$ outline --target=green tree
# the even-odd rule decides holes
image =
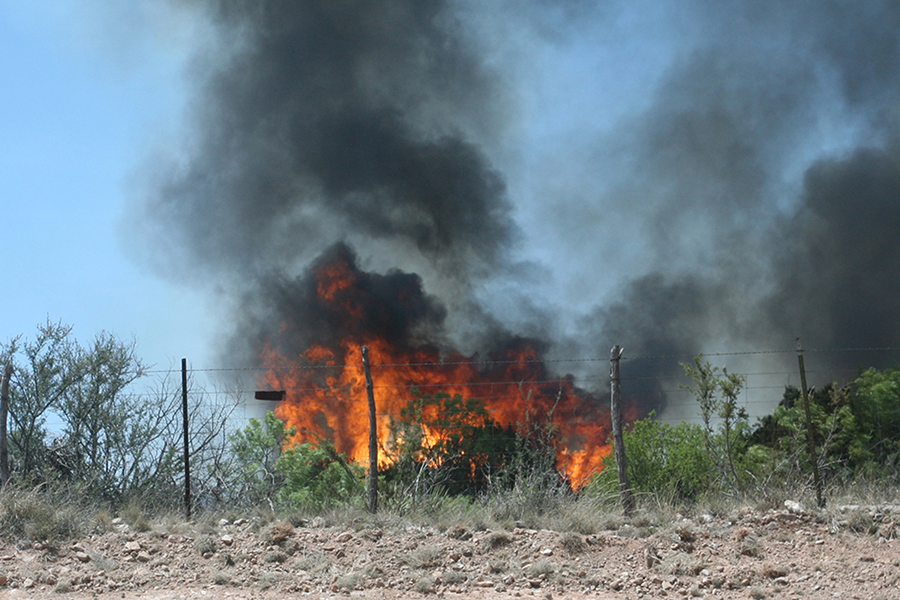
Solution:
[[[49,458],[56,471],[70,480],[81,482],[95,498],[110,502],[120,501],[130,490],[140,490],[147,485],[150,473],[156,471],[148,454],[162,432],[161,422],[166,418],[157,405],[129,390],[131,384],[144,375],[143,366],[134,354],[134,344],[124,344],[105,331],[98,335],[90,347],[84,348],[76,344],[79,376],[63,393],[55,409],[63,422],[62,434],[50,445]]]
[[[694,394],[700,406],[705,446],[716,466],[720,476],[731,490],[739,495],[744,493],[744,475],[738,467],[739,458],[746,449],[746,442],[749,431],[748,414],[744,408],[738,406],[738,398],[745,381],[743,376],[731,373],[702,359],[701,355],[694,358],[694,365],[682,364],[685,374],[693,380],[693,385],[682,386]]]
[[[284,474],[275,466],[282,453],[282,449],[296,434],[296,428],[286,428],[285,423],[276,417],[272,411],[268,411],[262,423],[257,419],[251,418],[247,427],[230,435],[231,450],[234,458],[233,469],[236,496],[245,499],[250,505],[265,501],[273,508],[278,493],[284,484]]]
[[[861,434],[866,437],[865,455],[857,458],[870,459],[881,466],[896,460],[900,452],[900,369],[893,368],[881,371],[869,369],[860,374],[852,383],[849,399],[849,405]]]
[[[3,346],[2,353],[3,363],[14,365],[9,394],[9,443],[12,475],[19,479],[34,483],[40,480],[47,465],[46,439],[47,435],[46,425],[48,413],[53,409],[59,408],[68,390],[84,377],[84,367],[81,350],[71,336],[72,327],[53,322],[49,320],[40,326],[35,341],[23,340],[20,335]]]

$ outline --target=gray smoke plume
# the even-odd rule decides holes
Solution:
[[[551,357],[595,356],[620,343],[633,356],[652,354],[688,356],[704,351],[790,348],[798,335],[808,347],[895,346],[900,332],[900,254],[892,238],[900,223],[897,101],[900,92],[900,4],[888,2],[694,0],[673,5],[653,2],[507,1],[499,2],[392,0],[378,3],[347,0],[263,1],[213,0],[196,3],[218,31],[219,45],[199,55],[193,69],[197,91],[184,158],[154,167],[155,178],[130,219],[144,228],[159,264],[177,277],[211,279],[238,300],[235,340],[257,339],[286,316],[277,307],[320,254],[340,242],[353,250],[363,268],[383,273],[413,272],[430,300],[426,318],[435,336],[475,348],[482,338],[520,333],[549,339]],[[897,354],[870,357],[884,366]]]

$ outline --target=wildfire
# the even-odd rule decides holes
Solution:
[[[275,410],[277,416],[299,431],[301,440],[320,435],[333,441],[338,451],[359,462],[367,461],[369,420],[361,349],[364,345],[370,348],[378,422],[378,437],[383,447],[389,440],[391,418],[396,419],[413,396],[414,387],[430,396],[439,392],[482,401],[494,424],[522,429],[532,423],[552,424],[562,442],[557,449],[558,467],[566,472],[576,487],[600,470],[603,458],[610,452],[607,442],[610,432],[609,411],[595,398],[577,389],[571,377],[553,377],[541,359],[541,344],[535,340],[514,337],[505,348],[484,359],[411,342],[413,330],[425,320],[429,310],[417,276],[398,273],[379,275],[360,271],[350,248],[338,246],[315,265],[303,283],[315,310],[305,309],[319,321],[315,327],[329,332],[329,339],[292,352],[291,336],[302,337],[302,333],[287,326],[265,344],[260,360],[267,369],[259,385],[286,390],[285,400]]]

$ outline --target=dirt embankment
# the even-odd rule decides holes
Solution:
[[[898,507],[849,507],[829,515],[807,512],[795,504],[780,510],[760,512],[747,508],[723,518],[705,515],[652,526],[637,519],[614,530],[589,535],[517,528],[510,531],[470,531],[460,525],[443,532],[427,527],[335,527],[318,520],[295,527],[283,522],[261,527],[245,518],[216,525],[176,524],[161,530],[134,532],[118,519],[110,532],[69,543],[1,543],[0,552],[0,599],[13,598],[262,598],[514,598],[569,599],[650,598],[776,598],[890,600],[900,597],[900,547],[894,522],[900,515]]]

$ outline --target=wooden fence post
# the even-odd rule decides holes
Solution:
[[[375,513],[377,510],[377,501],[378,449],[376,409],[373,388],[373,382],[371,374],[369,359],[369,350],[367,346],[361,348],[368,400],[370,428],[369,433],[369,463],[367,508],[370,513]]]
[[[620,389],[619,362],[624,349],[617,345],[611,349],[610,367],[611,411],[611,417],[615,451],[615,455],[620,492],[620,496],[624,512],[629,517],[633,511],[634,501],[628,481],[626,457],[622,429],[622,417],[619,403],[621,390]]]
[[[191,517],[191,494],[190,471],[189,434],[188,405],[187,380],[187,366],[186,359],[182,358],[182,395],[183,429],[183,447],[185,484],[184,491],[184,498],[185,514],[188,521]]]
[[[8,412],[9,390],[9,383],[13,369],[13,365],[9,364],[4,367],[2,374],[2,381],[0,381],[0,485],[5,485],[9,478],[8,450],[7,441],[7,426]]]

